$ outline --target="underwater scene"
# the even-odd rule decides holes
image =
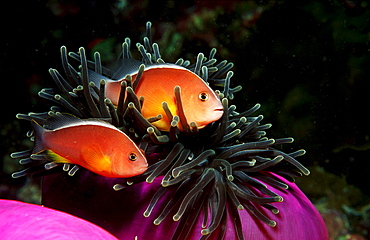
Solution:
[[[368,112],[370,69],[370,3],[366,1],[333,0],[325,1],[235,1],[115,0],[103,1],[47,0],[41,1],[7,2],[3,8],[15,13],[2,19],[4,32],[0,69],[3,79],[0,155],[0,239],[113,239],[130,240],[167,239],[304,240],[370,240],[370,171],[369,167],[370,135]]]

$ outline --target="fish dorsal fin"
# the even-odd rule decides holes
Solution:
[[[112,74],[112,79],[119,80],[123,79],[127,74],[133,75],[131,74],[137,73],[140,66],[140,65],[144,63],[138,60],[134,59],[129,58],[131,59],[120,59],[117,63],[117,67],[113,75]]]
[[[190,71],[190,70],[184,67],[171,63],[154,63],[152,64],[147,66],[147,69],[158,68],[164,68],[177,69]]]
[[[96,144],[91,144],[93,145],[88,145],[81,148],[81,151],[82,157],[86,163],[87,164],[91,167],[93,171],[104,171],[105,169],[109,169],[111,168],[111,164],[109,156],[105,155],[102,150],[100,145]]]
[[[50,130],[55,130],[73,126],[86,125],[94,125],[106,127],[119,131],[117,128],[107,122],[101,120],[85,119],[81,119],[75,116],[70,114],[57,112],[57,113],[47,118],[44,128]]]
[[[49,130],[53,130],[57,129],[73,124],[77,124],[82,122],[83,120],[75,116],[70,114],[66,114],[58,112],[57,113],[47,118],[47,120],[44,126],[44,128],[48,129]]]
[[[94,71],[90,69],[88,69],[88,77],[90,82],[94,82],[94,83],[98,88],[100,85],[100,81],[103,79],[107,81],[107,82],[112,81],[113,81],[113,80],[107,77],[97,73]]]

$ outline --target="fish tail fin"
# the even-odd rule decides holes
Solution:
[[[43,134],[45,130],[41,125],[34,120],[33,119],[31,123],[34,130],[34,145],[33,154],[38,153],[45,150],[45,148],[43,142]]]
[[[42,155],[45,156],[51,160],[56,163],[71,163],[69,160],[61,156],[57,153],[49,149],[46,149],[44,145],[43,133],[49,130],[47,130],[34,120],[33,119],[31,123],[34,130],[34,145],[33,154],[37,155],[41,153],[42,151]]]

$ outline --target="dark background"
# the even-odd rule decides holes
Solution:
[[[206,57],[213,46],[218,50],[216,58],[234,62],[232,85],[242,85],[243,90],[237,94],[233,102],[241,112],[259,102],[263,106],[258,113],[265,116],[264,123],[272,123],[273,127],[268,132],[268,137],[295,137],[295,143],[282,147],[288,152],[304,148],[308,153],[298,159],[311,169],[312,175],[297,182],[319,208],[335,208],[345,213],[343,206],[360,211],[368,210],[369,180],[369,154],[370,150],[369,106],[370,74],[369,70],[370,6],[366,1],[178,1],[171,0],[100,1],[47,0],[37,1],[6,2],[2,16],[1,59],[0,65],[2,114],[0,120],[1,145],[0,152],[3,162],[0,166],[0,197],[35,202],[39,199],[38,179],[11,179],[10,173],[22,169],[17,162],[9,157],[10,152],[23,150],[33,147],[24,134],[29,128],[28,122],[15,120],[16,113],[40,112],[48,110],[49,105],[36,95],[41,88],[54,86],[47,70],[51,67],[61,70],[59,47],[65,44],[69,51],[77,51],[82,45],[90,53],[99,50],[107,67],[118,57],[124,37],[130,37],[133,44],[142,39],[146,21],[153,22],[154,40],[159,43],[163,59],[170,63],[181,57],[194,61],[198,52],[204,52]]]

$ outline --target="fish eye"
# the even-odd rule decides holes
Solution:
[[[138,157],[136,153],[132,152],[128,155],[128,159],[131,161],[136,161]]]
[[[199,99],[203,102],[207,101],[209,96],[208,97],[208,93],[206,92],[201,92],[199,95]]]

